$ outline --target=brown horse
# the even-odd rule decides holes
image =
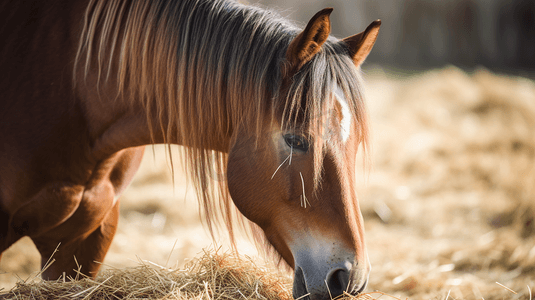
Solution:
[[[224,0],[137,0],[3,0],[0,5],[0,71],[0,253],[25,235],[31,237],[45,262],[61,242],[54,264],[43,273],[43,278],[56,279],[64,273],[73,275],[78,263],[83,273],[95,276],[117,228],[119,197],[132,179],[140,163],[145,145],[157,143],[186,145],[183,155],[193,178],[210,227],[214,218],[223,218],[232,236],[231,214],[234,205],[249,220],[262,229],[266,240],[295,271],[294,298],[309,295],[310,299],[323,299],[347,292],[355,294],[365,289],[370,268],[365,247],[363,223],[354,186],[356,153],[361,146],[365,151],[368,132],[366,111],[359,83],[359,67],[372,48],[381,22],[375,21],[362,33],[340,40],[330,37],[330,9],[321,10],[310,21],[304,30],[300,30],[274,13]],[[212,180],[216,174],[226,174],[226,180]]]

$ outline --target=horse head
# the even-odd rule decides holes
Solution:
[[[356,178],[355,162],[358,149],[366,142],[367,132],[366,114],[362,98],[358,90],[358,68],[370,51],[377,37],[380,21],[375,21],[362,33],[340,40],[329,37],[330,27],[329,15],[333,9],[324,9],[314,16],[303,31],[292,38],[280,69],[282,75],[279,92],[274,97],[276,103],[258,131],[244,125],[234,131],[229,153],[227,169],[228,189],[235,204],[242,214],[261,228],[267,240],[295,272],[293,294],[295,298],[306,296],[312,299],[329,299],[345,293],[356,294],[366,288],[370,267],[365,243],[363,222],[354,185]]]

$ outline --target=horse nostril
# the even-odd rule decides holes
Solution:
[[[294,299],[306,300],[310,298],[308,297],[303,297],[303,296],[308,294],[308,292],[304,275],[302,270],[301,267],[296,267],[295,271],[293,287],[293,295]]]
[[[347,290],[349,282],[349,277],[350,275],[348,271],[344,269],[336,269],[329,274],[326,279],[327,286],[332,298],[336,297],[343,294],[343,292]]]

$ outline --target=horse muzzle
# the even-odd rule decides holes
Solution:
[[[298,253],[295,256],[295,270],[293,286],[293,298],[303,300],[329,300],[341,295],[345,292],[351,295],[355,295],[362,292],[367,285],[370,268],[367,261],[360,263],[354,260],[354,256],[341,254],[336,255],[324,253],[309,253]]]

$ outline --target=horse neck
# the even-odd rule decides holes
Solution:
[[[154,98],[148,98],[144,104],[129,97],[119,95],[116,82],[111,80],[102,85],[98,79],[100,75],[96,70],[91,72],[80,82],[76,83],[86,118],[88,130],[93,142],[92,152],[96,158],[104,158],[116,152],[126,148],[152,144],[172,144],[213,150],[223,152],[228,152],[232,132],[230,128],[225,135],[214,136],[215,129],[207,132],[189,132],[187,128],[176,128],[175,124],[186,124],[190,121],[187,115],[185,120],[174,120],[170,122],[169,117],[162,113],[166,108],[159,107]],[[205,137],[192,141],[192,137],[202,135]],[[202,115],[197,115],[198,120],[206,117]],[[177,118],[185,117],[177,113]]]
[[[177,2],[177,7],[182,9],[178,15],[163,15],[158,18],[180,21],[176,28],[166,28],[164,24],[175,24],[161,21],[148,14],[144,25],[131,21],[145,19],[141,17],[120,19],[111,2],[100,2],[96,0],[90,3],[104,4],[105,10],[89,10],[82,47],[77,60],[79,69],[79,84],[83,85],[82,96],[86,108],[92,136],[96,139],[97,151],[108,153],[119,148],[154,143],[170,143],[198,148],[228,151],[233,129],[243,123],[244,119],[258,123],[269,105],[264,92],[276,77],[273,69],[264,58],[281,56],[282,49],[289,38],[275,37],[280,34],[282,25],[277,21],[266,22],[269,16],[256,16],[255,10],[249,11],[231,2],[217,2],[221,7],[212,7],[192,1]],[[204,36],[224,36],[223,42],[216,43]],[[144,11],[144,2],[132,2],[137,8],[129,11]],[[235,6],[239,13],[229,11],[228,6]],[[261,41],[251,45],[252,36]],[[97,24],[113,24],[102,29]],[[149,6],[162,2],[147,2]],[[262,30],[258,29],[259,24],[267,27]],[[118,36],[113,28],[120,29]],[[216,11],[220,14],[216,22]],[[236,40],[235,36],[246,36]],[[211,22],[201,22],[213,18]],[[239,17],[243,14],[249,18]]]

